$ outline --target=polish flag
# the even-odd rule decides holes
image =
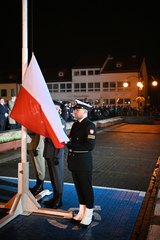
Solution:
[[[63,129],[59,114],[57,111],[53,102],[45,81],[38,64],[34,54],[33,54],[29,65],[24,75],[24,79],[18,95],[15,102],[14,106],[9,116],[26,128],[45,137],[51,138],[53,143],[56,148],[62,148],[69,140]]]

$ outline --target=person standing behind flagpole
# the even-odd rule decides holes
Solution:
[[[35,174],[36,179],[36,183],[34,187],[30,189],[30,190],[34,196],[38,194],[42,191],[44,190],[43,185],[44,185],[45,173],[45,160],[43,156],[44,144],[44,137],[36,133],[29,130],[27,130],[27,134],[28,134],[31,140],[31,141],[27,143],[27,152],[31,161]]]
[[[71,171],[74,184],[77,192],[79,203],[79,211],[77,215],[72,218],[72,222],[77,224],[78,223],[80,227],[84,228],[89,226],[92,222],[94,203],[94,194],[92,184],[92,170],[93,166],[92,151],[95,147],[96,133],[96,128],[94,123],[89,120],[88,116],[88,112],[92,107],[92,106],[77,99],[74,108],[74,115],[77,120],[73,124],[69,134],[70,142],[67,143],[68,151],[68,169]]]
[[[44,201],[44,204],[48,207],[56,209],[62,206],[63,187],[64,183],[64,157],[65,151],[64,153],[64,148],[56,148],[52,142],[50,138],[45,138],[44,145],[44,151],[43,156],[45,157],[48,167],[49,174],[51,183],[53,190],[53,197],[49,200]],[[62,124],[64,130],[66,133],[66,122],[61,115],[61,108],[62,104],[59,102],[54,100],[53,102],[54,102],[56,109],[59,114]]]

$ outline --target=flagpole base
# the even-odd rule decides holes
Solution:
[[[4,226],[19,215],[30,215],[31,213],[35,214],[34,213],[45,215],[51,215],[54,217],[58,217],[70,219],[73,217],[73,212],[72,210],[66,211],[68,210],[52,209],[42,208],[30,191],[27,192],[29,193],[19,194],[17,193],[10,201],[5,204],[4,203],[4,208],[8,209],[9,207],[10,209],[10,210],[8,214],[0,220],[0,228],[2,228]]]
[[[47,215],[51,215],[56,217],[60,217],[69,219],[73,217],[73,211],[61,210],[53,209],[41,208],[40,204],[38,202],[43,196],[47,194],[51,194],[49,190],[45,190],[43,191],[39,194],[34,197],[30,191],[29,190],[29,186],[28,182],[29,176],[29,164],[30,163],[26,162],[24,163],[19,163],[18,166],[19,171],[18,172],[18,193],[10,199],[7,203],[3,204],[0,204],[0,206],[6,209],[10,209],[8,214],[0,220],[0,228],[1,228],[12,220],[19,215],[30,215],[31,213],[35,213]]]

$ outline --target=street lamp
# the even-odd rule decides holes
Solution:
[[[128,86],[129,85],[127,81],[126,80],[123,84],[124,90],[125,92],[125,90]],[[125,100],[125,95],[124,93],[123,106],[124,106],[126,102],[125,103],[126,98]]]
[[[123,85],[124,88],[128,87],[128,82],[124,82]]]
[[[158,83],[155,79],[152,83],[152,84],[154,87],[158,85]]]
[[[152,107],[155,106],[153,107],[158,107],[160,103],[159,93],[160,89],[160,87],[159,80],[153,76],[151,75],[149,75],[149,80],[150,84],[149,87],[150,85],[149,91],[149,95],[148,97],[150,101],[149,100],[149,105],[152,105]]]
[[[137,86],[141,91],[143,88],[143,83],[139,81],[138,83],[137,81]]]

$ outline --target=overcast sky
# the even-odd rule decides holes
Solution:
[[[30,56],[33,50],[41,68],[42,67],[67,66],[73,64],[78,56],[90,53],[97,53],[101,52],[114,55],[121,54],[139,54],[145,57],[148,69],[153,72],[159,72],[160,66],[160,33],[159,9],[155,3],[147,3],[144,1],[86,1],[73,1],[32,0],[28,0],[28,11],[29,15],[28,20],[29,27],[28,34],[29,39],[28,47]],[[4,69],[8,69],[21,68],[22,36],[22,0],[5,0],[1,5],[0,21],[1,37],[0,71]]]

